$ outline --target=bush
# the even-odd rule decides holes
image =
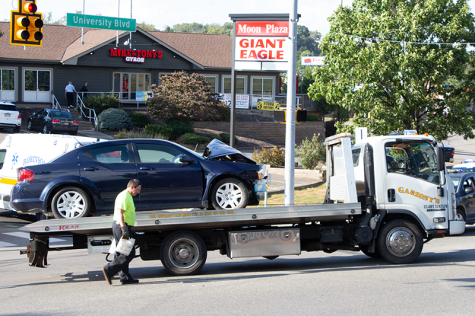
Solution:
[[[99,95],[90,95],[89,93],[88,97],[83,100],[86,107],[93,109],[96,113],[96,115],[102,114],[101,113],[105,110],[111,108],[119,108],[120,104],[118,97],[118,95],[110,94],[105,94],[103,93]]]
[[[222,133],[218,135],[221,137],[221,141],[227,144],[231,143],[230,142],[230,134],[228,133]],[[237,137],[234,137],[235,141],[234,140],[234,144],[237,144],[238,140]]]
[[[149,124],[144,127],[144,132],[154,134],[160,134],[170,140],[174,140],[178,139],[182,135],[189,133],[194,133],[193,127],[191,123],[187,123],[170,120],[171,121],[166,121],[165,125],[157,125]]]
[[[182,141],[184,144],[193,145],[206,143],[210,140],[206,137],[200,136],[196,134],[192,133],[187,133],[182,136]]]
[[[144,128],[146,125],[150,124],[150,121],[147,115],[144,114],[139,112],[134,112],[129,115],[131,119],[133,125],[140,128]]]
[[[305,169],[317,169],[317,167],[324,165],[326,161],[326,147],[318,139],[319,133],[318,135],[314,134],[311,141],[307,139],[303,141],[300,146],[296,145],[296,157],[298,157],[300,162]]]
[[[310,113],[307,113],[307,121],[321,121],[318,116],[318,115]]]
[[[216,139],[220,141],[223,141],[221,137],[219,135],[209,134],[207,136],[211,142],[213,139]]]
[[[103,111],[98,117],[99,129],[104,130],[112,130],[114,131],[126,129],[130,129],[132,126],[131,118],[129,116],[124,110],[112,108]]]
[[[167,140],[167,138],[160,134],[150,133],[142,131],[133,131],[121,130],[115,135],[114,136],[115,139],[121,139],[142,138],[163,139]]]
[[[265,148],[264,148],[259,152],[258,150],[254,150],[252,157],[253,160],[260,164],[267,164],[273,166],[284,166],[285,164],[285,154],[284,150],[277,146],[269,150]]]

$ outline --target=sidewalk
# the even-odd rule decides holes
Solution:
[[[313,186],[317,184],[322,182],[322,180],[320,172],[316,170],[296,169],[294,171],[294,189],[302,189]],[[268,189],[268,193],[273,193],[284,192],[285,184],[285,167],[277,168],[273,168],[269,166],[267,168],[268,172],[271,176],[271,180]],[[103,139],[112,140],[115,139],[111,136],[97,131],[91,130],[79,130],[78,135],[89,137]],[[242,150],[242,153],[251,158],[254,150],[248,149],[246,150]]]

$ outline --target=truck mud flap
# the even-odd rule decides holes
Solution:
[[[49,245],[49,238],[47,237],[45,238],[35,238],[31,240],[29,245],[27,245],[27,249],[26,253],[28,257],[30,266],[39,267],[44,268],[47,264],[47,257]],[[24,251],[19,253],[24,254]]]

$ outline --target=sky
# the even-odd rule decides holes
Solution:
[[[172,26],[176,24],[196,22],[202,24],[209,24],[216,23],[221,25],[231,21],[228,14],[253,13],[290,13],[294,2],[293,0],[240,0],[236,1],[222,0],[176,0],[172,1],[144,0],[36,0],[39,12],[44,14],[51,12],[53,21],[59,20],[68,13],[74,13],[78,11],[83,11],[83,4],[85,8],[85,14],[117,17],[120,11],[120,17],[131,18],[131,2],[132,4],[132,17],[138,23],[153,24],[158,30],[164,30],[166,26]],[[318,31],[324,35],[329,32],[330,26],[328,19],[341,3],[346,6],[350,6],[353,0],[299,0],[298,5],[298,13],[302,15],[298,25],[306,26],[311,31]],[[18,0],[0,0],[0,21],[10,20],[10,10],[17,10]],[[468,0],[473,13],[475,6],[475,0]]]

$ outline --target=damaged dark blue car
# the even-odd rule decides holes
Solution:
[[[135,178],[142,182],[142,192],[134,198],[137,211],[185,208],[223,209],[230,210],[259,204],[258,194],[254,188],[265,188],[265,165],[259,165],[239,151],[215,139],[208,146],[202,156],[175,143],[163,140],[149,139],[127,139],[112,141],[100,142],[75,149],[46,164],[30,166],[18,170],[18,183],[12,188],[11,205],[16,211],[22,213],[41,213],[58,218],[76,218],[99,214],[113,213],[113,206],[117,194],[126,188],[128,181]]]

